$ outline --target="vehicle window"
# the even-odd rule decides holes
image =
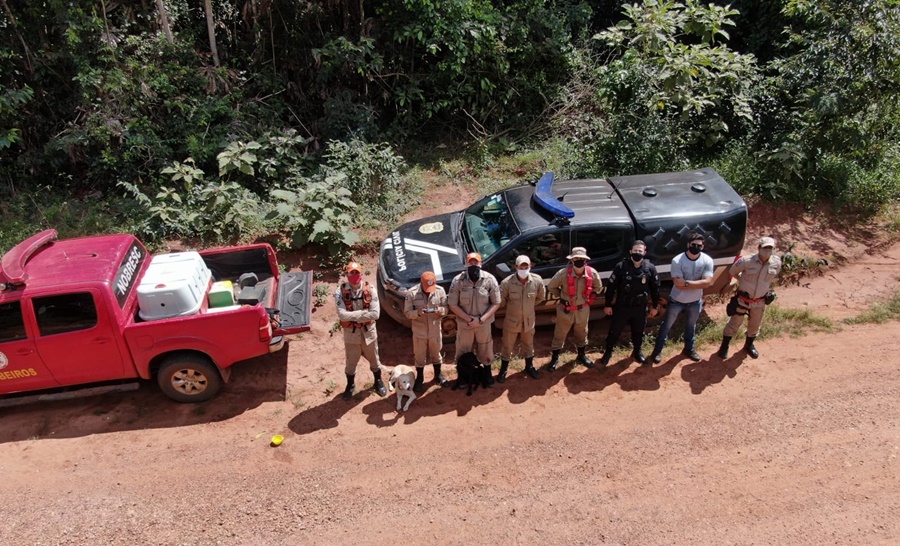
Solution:
[[[21,310],[21,304],[18,300],[14,302],[0,304],[0,342],[4,342],[25,339],[26,336],[24,322]]]
[[[520,233],[511,217],[508,206],[502,193],[498,193],[480,200],[466,210],[465,215],[464,229],[473,248],[482,255],[483,260],[486,260],[500,248]]]
[[[587,253],[591,258],[591,262],[617,260],[625,256],[626,245],[631,243],[627,236],[629,233],[623,230],[609,229],[605,228],[604,229],[582,230],[575,233],[577,242],[572,245],[577,246],[585,247]]]
[[[515,269],[515,260],[520,255],[527,255],[532,263],[532,268],[537,268],[554,265],[560,266],[566,263],[567,250],[564,239],[566,232],[560,231],[553,233],[547,233],[538,237],[530,239],[518,245],[505,256],[503,260],[511,269]]]
[[[32,300],[40,333],[43,336],[91,328],[97,324],[97,311],[92,295],[88,293],[76,293],[45,297],[37,297]]]

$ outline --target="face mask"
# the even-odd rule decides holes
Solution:
[[[521,279],[525,279],[529,276],[530,272],[530,269],[518,269],[516,270],[517,276]]]
[[[574,267],[578,268],[582,268],[586,265],[586,260],[580,259],[575,259],[577,260],[573,260],[573,263]]]
[[[631,258],[634,262],[638,262],[642,260],[645,256],[641,253],[631,253]]]
[[[347,278],[351,285],[357,285],[361,283],[362,279],[362,275],[358,273],[350,273]]]
[[[759,256],[764,260],[768,259],[773,253],[773,249],[769,248],[763,248],[759,250]]]
[[[477,282],[480,276],[481,267],[478,265],[469,265],[467,268],[467,272],[469,279],[473,282]]]
[[[688,248],[690,253],[695,254],[700,254],[702,250],[702,245],[690,244]]]

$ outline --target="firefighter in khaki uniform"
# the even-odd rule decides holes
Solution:
[[[591,259],[587,256],[585,247],[575,247],[567,258],[571,264],[556,273],[548,284],[548,292],[561,300],[557,307],[555,331],[551,346],[552,355],[548,368],[552,372],[558,367],[558,359],[569,331],[574,327],[575,343],[578,354],[576,361],[588,368],[594,368],[592,360],[585,354],[587,341],[590,306],[603,286],[599,274],[586,263]]]
[[[499,285],[495,277],[481,269],[482,257],[480,253],[470,252],[466,259],[467,269],[452,279],[448,300],[450,309],[457,317],[456,359],[466,352],[474,352],[481,363],[490,366],[494,358],[491,328],[495,314],[500,305],[500,294]]]
[[[777,277],[782,267],[781,258],[774,254],[775,240],[770,237],[762,237],[758,243],[758,253],[746,258],[741,258],[730,267],[729,274],[739,277],[737,297],[737,310],[724,328],[722,343],[717,354],[722,359],[727,358],[730,341],[737,332],[746,315],[748,320],[744,350],[752,358],[759,358],[759,353],[753,344],[760,330],[766,305],[774,300],[774,296],[768,296],[773,282]]]
[[[424,392],[424,368],[429,361],[433,364],[435,382],[443,387],[450,384],[441,372],[442,358],[442,334],[441,323],[448,310],[446,291],[437,284],[434,272],[426,271],[421,275],[420,284],[412,287],[407,292],[404,303],[404,314],[412,323],[414,357],[417,374],[413,388],[414,392]]]
[[[527,255],[521,255],[516,258],[516,272],[508,276],[500,283],[501,305],[506,307],[503,330],[501,357],[501,368],[496,381],[501,383],[505,382],[511,355],[517,340],[520,336],[526,365],[524,372],[531,378],[538,379],[538,374],[533,364],[534,351],[535,317],[535,303],[545,300],[546,292],[543,280],[539,275],[530,273],[531,262]]]
[[[356,262],[351,262],[346,266],[347,282],[341,283],[335,295],[338,317],[343,330],[345,349],[347,386],[341,397],[345,400],[350,400],[355,390],[355,375],[360,356],[366,357],[374,376],[374,390],[380,396],[386,396],[386,390],[381,375],[381,367],[378,352],[376,322],[380,315],[380,307],[376,290],[367,282],[363,282],[360,264]]]

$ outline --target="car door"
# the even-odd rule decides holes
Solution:
[[[0,393],[4,394],[55,387],[59,385],[44,365],[36,349],[33,339],[29,336],[22,308],[22,302],[17,300],[0,304]]]
[[[97,289],[84,289],[79,291],[30,298],[38,330],[35,345],[44,363],[61,385],[69,385],[132,377],[133,373],[126,374],[124,363],[117,340],[118,334]]]
[[[575,230],[573,236],[573,246],[580,246],[586,249],[587,254],[590,258],[589,265],[596,270],[604,281],[608,279],[615,265],[625,257],[632,244],[634,239],[631,226],[615,226],[605,225],[593,227],[587,226]]]

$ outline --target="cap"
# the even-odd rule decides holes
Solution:
[[[759,245],[757,245],[761,248],[770,247],[774,248],[775,244],[775,240],[773,238],[769,237],[762,237],[759,241]]]
[[[361,265],[357,262],[353,261],[353,262],[348,263],[345,269],[347,273],[355,272],[362,273]]]
[[[427,293],[433,293],[437,286],[435,272],[427,271],[422,274],[420,279],[423,290]]]
[[[516,262],[516,266],[518,266],[522,264],[531,264],[531,262],[528,256],[523,254],[524,255],[519,255],[516,259],[515,264]]]
[[[476,252],[471,252],[467,255],[466,260],[466,264],[468,264],[473,260],[475,260],[480,263],[482,262],[482,256],[480,253]]]
[[[576,258],[581,258],[586,260],[590,260],[590,257],[586,253],[585,247],[574,247],[571,254],[567,258],[568,260],[572,260]]]

